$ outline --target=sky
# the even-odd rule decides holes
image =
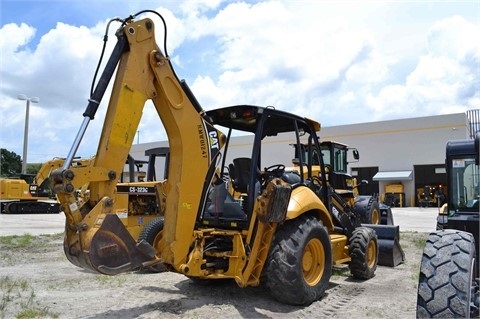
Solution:
[[[101,51],[107,22],[114,17],[125,18],[144,9],[157,10],[167,22],[167,49],[178,77],[185,80],[205,110],[231,105],[246,104],[269,106],[317,120],[324,126],[331,126],[454,113],[480,108],[480,0],[460,1],[361,1],[308,0],[272,1],[233,1],[211,0],[180,1],[88,0],[0,0],[0,147],[22,156],[27,102],[17,99],[18,94],[39,98],[39,103],[30,103],[27,163],[40,163],[56,157],[66,157],[78,133],[88,101],[93,77]],[[134,144],[166,140],[165,131],[151,103],[147,102]],[[94,119],[90,124],[76,155],[84,157],[95,155],[109,96],[107,92]],[[110,29],[105,61],[116,42],[114,32],[120,25],[113,23]],[[163,32],[157,32],[157,41],[163,49]],[[159,19],[150,14],[159,31],[162,27]]]

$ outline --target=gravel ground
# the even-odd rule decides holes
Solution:
[[[149,273],[135,272],[114,276],[108,276],[91,273],[76,267],[69,263],[63,253],[62,234],[46,235],[0,236],[0,318],[211,318],[217,316],[228,318],[392,318],[415,318],[416,298],[419,266],[424,243],[429,233],[423,232],[401,231],[401,244],[406,256],[405,262],[394,268],[378,266],[375,278],[365,281],[354,280],[350,275],[347,267],[335,268],[328,290],[323,298],[306,307],[297,307],[281,304],[271,298],[268,291],[261,287],[239,288],[233,281],[216,281],[208,285],[200,285],[181,275],[173,273]]]

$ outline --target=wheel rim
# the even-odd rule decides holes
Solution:
[[[376,257],[377,253],[376,254],[377,248],[375,242],[372,240],[369,241],[367,252],[367,263],[369,268],[375,267],[374,266],[376,261]]]
[[[372,212],[371,217],[371,223],[374,224],[379,224],[380,222],[380,215],[378,210],[376,209],[375,208]]]
[[[308,285],[313,286],[317,284],[320,280],[323,274],[325,267],[325,253],[324,248],[320,240],[316,238],[309,240],[306,246],[303,254],[302,261],[302,268],[305,281]]]
[[[159,243],[163,236],[163,230],[161,231],[156,235],[154,239],[152,247],[157,248],[157,244]]]

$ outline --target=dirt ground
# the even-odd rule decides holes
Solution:
[[[271,298],[267,290],[261,287],[240,288],[232,281],[214,282],[208,285],[200,285],[181,275],[173,273],[153,273],[137,272],[113,276],[90,273],[69,263],[63,253],[62,235],[18,236],[0,236],[0,318],[191,318],[212,318],[219,316],[226,318],[390,318],[414,318],[415,314],[418,274],[423,246],[428,233],[401,232],[401,244],[406,256],[405,262],[395,268],[379,266],[375,277],[367,281],[354,280],[350,275],[347,267],[335,268],[328,290],[323,298],[306,307],[296,307],[279,303]]]

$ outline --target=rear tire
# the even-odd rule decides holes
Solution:
[[[144,240],[148,243],[154,247],[156,247],[156,245],[160,240],[162,238],[162,234],[164,225],[164,217],[159,217],[152,220],[144,226],[142,230],[139,235],[138,241]],[[156,264],[147,268],[145,268],[153,272],[164,272],[168,270],[164,264],[160,263],[161,264]]]
[[[370,224],[374,224],[376,225],[380,224],[380,215],[381,217],[379,205],[378,201],[374,200],[372,204],[368,213],[368,217],[366,217],[370,220]]]
[[[355,214],[359,217],[359,222],[356,226],[360,226],[360,224],[380,224],[381,220],[381,214],[378,201],[375,197],[369,196],[359,196],[354,204],[354,210]]]
[[[445,317],[466,318],[470,317],[471,290],[473,279],[475,255],[475,243],[473,235],[469,233],[457,230],[449,229],[430,233],[423,252],[420,271],[417,299],[417,318]]]
[[[303,215],[293,220],[286,222],[277,229],[270,251],[266,267],[266,284],[274,298],[283,303],[295,305],[308,305],[322,297],[329,284],[332,270],[332,255],[330,238],[326,229],[320,220],[312,216]]]
[[[351,262],[349,264],[350,273],[357,279],[369,279],[374,277],[377,266],[379,250],[378,251],[377,235],[373,229],[365,227],[357,227],[354,231],[352,236],[349,241],[349,254],[351,258]]]

